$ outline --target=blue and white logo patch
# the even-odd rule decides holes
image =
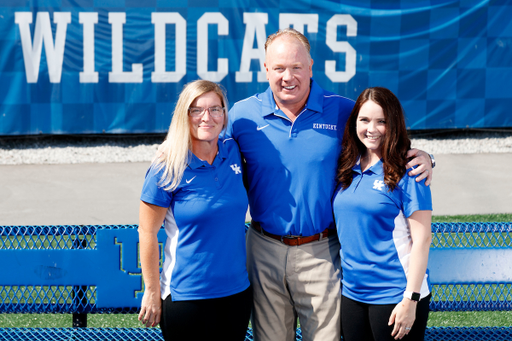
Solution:
[[[375,189],[381,191],[384,186],[384,182],[381,180],[375,180],[373,184],[373,189]]]
[[[237,165],[237,164],[234,164],[230,165],[231,169],[236,173],[234,174],[241,174],[241,171],[240,166]]]

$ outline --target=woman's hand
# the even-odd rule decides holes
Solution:
[[[403,299],[393,310],[389,320],[388,325],[394,324],[393,330],[391,334],[395,339],[400,339],[409,333],[412,327],[415,320],[417,302],[411,300],[407,298],[403,298]]]
[[[159,258],[158,233],[167,212],[167,208],[154,205],[141,201],[139,212],[139,238],[140,258],[142,271],[144,282],[144,294],[138,319],[147,327],[155,326],[160,322],[161,314],[161,305],[159,274]]]
[[[146,327],[154,327],[158,325],[160,321],[161,315],[161,302],[160,293],[151,291],[145,290],[144,295],[142,301],[141,308],[140,312],[138,316],[138,320],[142,322]]]

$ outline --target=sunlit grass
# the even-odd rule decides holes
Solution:
[[[485,215],[466,215],[444,216],[432,216],[432,222],[456,222],[454,223],[463,222],[512,222],[512,214],[489,214]]]
[[[428,322],[428,326],[446,327],[448,326],[479,327],[488,326],[492,327],[503,326],[512,326],[512,311],[462,311],[460,312],[430,312]]]
[[[72,314],[0,314],[0,328],[18,328],[22,327],[31,328],[68,328],[72,327]],[[137,320],[137,314],[87,314],[87,327],[96,328],[94,327],[103,328],[111,327],[130,328],[143,327],[141,323]]]

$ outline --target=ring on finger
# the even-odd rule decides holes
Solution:
[[[408,327],[405,327],[405,330],[410,330],[412,328]]]

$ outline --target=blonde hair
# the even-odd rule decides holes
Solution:
[[[284,35],[295,38],[304,46],[306,50],[308,55],[308,59],[311,60],[311,56],[310,52],[311,48],[310,44],[308,40],[303,34],[296,30],[292,28],[288,27],[289,28],[280,29],[276,32],[268,36],[266,41],[265,44],[265,53],[267,52],[267,48],[273,43],[275,39],[279,37]]]
[[[224,116],[223,133],[227,125],[228,117],[227,109],[228,104],[225,92],[220,85],[210,81],[204,80],[196,80],[185,85],[180,95],[176,105],[166,139],[162,145],[161,154],[152,161],[160,169],[164,169],[159,185],[168,191],[172,191],[177,188],[181,181],[185,170],[190,161],[191,155],[191,145],[192,147],[188,111],[189,108],[196,99],[206,93],[213,92],[218,95],[225,110]]]

